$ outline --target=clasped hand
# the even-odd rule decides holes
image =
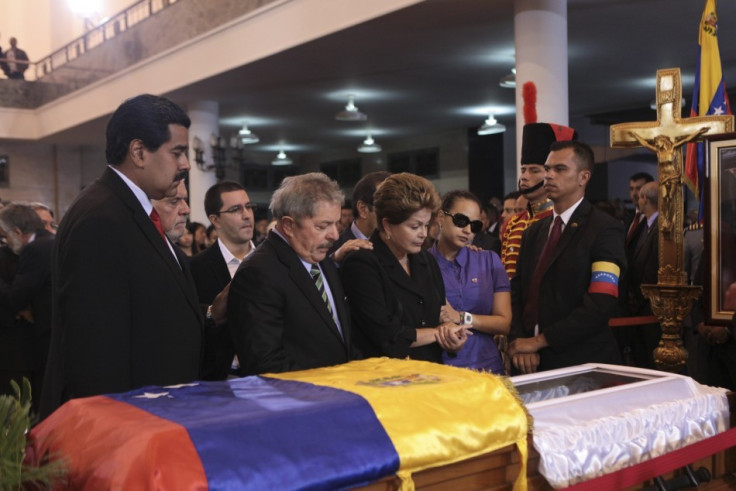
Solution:
[[[467,337],[473,333],[469,331],[470,326],[464,325],[460,325],[450,322],[445,322],[437,327],[435,338],[442,349],[450,353],[456,353],[462,348],[467,340]]]

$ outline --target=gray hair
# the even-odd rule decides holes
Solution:
[[[658,183],[651,181],[653,182],[648,182],[644,184],[640,190],[640,195],[644,195],[656,208],[658,205]]]
[[[45,227],[44,223],[34,209],[28,204],[14,202],[0,209],[0,227],[7,231],[17,228],[23,233],[28,234],[43,230]]]
[[[346,197],[336,182],[323,173],[315,172],[296,176],[286,177],[272,196],[269,208],[274,218],[280,221],[286,215],[296,220],[315,216],[315,206],[321,202],[335,203],[342,206]]]

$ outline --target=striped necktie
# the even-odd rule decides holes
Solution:
[[[310,269],[310,273],[320,295],[322,299],[325,303],[331,316],[333,314],[332,309],[326,290],[325,290],[323,277],[318,265],[313,263]]]

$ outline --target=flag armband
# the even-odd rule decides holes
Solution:
[[[618,298],[618,287],[620,272],[620,268],[614,262],[600,261],[595,261],[591,267],[592,273],[588,293],[594,293],[611,295]]]

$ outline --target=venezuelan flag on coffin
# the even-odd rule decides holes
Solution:
[[[39,456],[49,451],[68,460],[70,489],[259,489],[343,489],[359,486],[396,473],[401,478],[404,489],[414,489],[410,474],[426,468],[450,464],[516,443],[523,463],[515,488],[525,490],[527,413],[500,377],[426,362],[376,358],[334,367],[218,382],[200,382],[169,387],[149,387],[118,395],[92,397],[70,401],[32,430],[33,452]]]

